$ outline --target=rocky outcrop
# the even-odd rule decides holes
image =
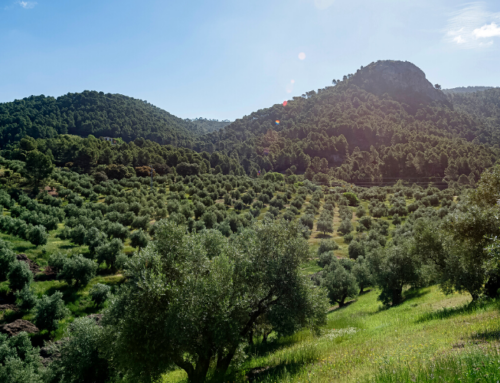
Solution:
[[[447,97],[441,90],[437,89],[428,81],[424,72],[415,65],[409,62],[386,60],[375,62],[359,70],[352,78],[352,83],[372,93],[379,95],[388,94],[394,98],[409,104],[431,102],[448,103]]]
[[[16,336],[21,332],[34,333],[38,333],[39,329],[32,323],[26,320],[21,319],[17,319],[17,320],[11,323],[4,325],[0,327],[0,332],[8,334],[10,336]]]

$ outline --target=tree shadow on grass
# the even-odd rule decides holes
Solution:
[[[25,253],[29,250],[32,250],[33,248],[33,246],[19,245],[15,245],[13,249],[16,253]]]
[[[259,341],[255,342],[254,344],[247,347],[246,353],[253,356],[262,357],[273,353],[283,348],[289,347],[301,341],[297,337],[292,335],[292,336],[287,337],[280,339],[272,341],[265,342]]]
[[[270,379],[273,381],[279,382],[283,376],[283,375],[287,374],[294,375],[300,372],[300,371],[304,366],[308,362],[304,362],[300,363],[283,363],[273,367],[257,367],[252,369],[246,373],[246,376],[250,382],[257,382]]]
[[[439,310],[433,312],[427,313],[421,316],[417,319],[416,323],[420,323],[433,320],[442,319],[447,319],[459,315],[467,314],[471,314],[475,312],[479,309],[481,309],[493,303],[490,301],[483,301],[479,302],[472,302],[465,304],[461,306],[448,308],[445,307]]]
[[[69,244],[67,245],[63,245],[58,247],[61,249],[67,250],[69,249],[73,249],[80,246],[76,245],[73,245]]]
[[[422,297],[430,293],[429,289],[415,288],[411,288],[413,289],[406,290],[403,294],[404,302],[408,301],[409,300]]]

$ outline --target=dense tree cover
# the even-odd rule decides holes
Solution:
[[[192,123],[198,128],[201,133],[205,134],[213,132],[221,129],[230,124],[230,120],[224,120],[220,121],[216,119],[208,119],[200,117],[198,118],[190,119],[186,119],[187,121]]]
[[[453,185],[458,182],[467,185],[474,185],[482,171],[492,165],[498,157],[498,150],[490,145],[496,143],[494,126],[486,124],[477,116],[447,103],[430,102],[407,104],[396,95],[376,95],[363,88],[365,79],[371,74],[362,68],[357,74],[347,76],[335,86],[313,91],[289,101],[286,106],[280,104],[256,112],[237,120],[224,129],[206,136],[205,150],[236,152],[247,173],[252,174],[254,169],[284,171],[294,166],[297,172],[305,172],[306,178],[319,182],[327,176],[360,184],[381,183],[392,183],[401,178],[423,183],[432,180]]]
[[[37,138],[53,138],[61,134],[70,134],[85,137],[89,135],[120,138],[127,142],[140,137],[164,144],[174,144],[191,148],[195,140],[195,136],[204,133],[205,129],[197,124],[177,117],[147,102],[118,94],[106,94],[94,91],[85,91],[81,93],[70,93],[59,97],[33,96],[11,102],[0,104],[0,142],[3,146],[8,143],[17,141],[26,136]]]

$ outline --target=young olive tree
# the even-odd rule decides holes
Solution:
[[[185,227],[166,220],[157,223],[156,236],[141,253],[134,255],[128,263],[125,272],[127,279],[103,317],[105,335],[102,344],[112,358],[134,381],[145,382],[157,379],[175,365],[185,370],[190,382],[204,382],[211,365],[215,368],[214,374],[223,378],[235,355],[248,338],[257,321],[264,316],[275,332],[281,335],[290,334],[305,326],[316,327],[325,322],[328,303],[323,289],[313,287],[309,279],[301,275],[300,264],[308,258],[308,246],[301,233],[300,225],[281,221],[246,230],[229,240],[217,230],[205,230],[199,233],[188,233]],[[148,331],[137,331],[138,327],[147,327]]]

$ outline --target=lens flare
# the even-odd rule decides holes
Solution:
[[[283,106],[287,106],[287,101],[284,101],[283,104]]]
[[[278,121],[277,119],[275,122],[276,125],[279,125],[280,123],[279,119]]]
[[[306,58],[306,54],[304,52],[300,52],[302,53],[299,53],[298,57],[300,60],[304,60]]]

